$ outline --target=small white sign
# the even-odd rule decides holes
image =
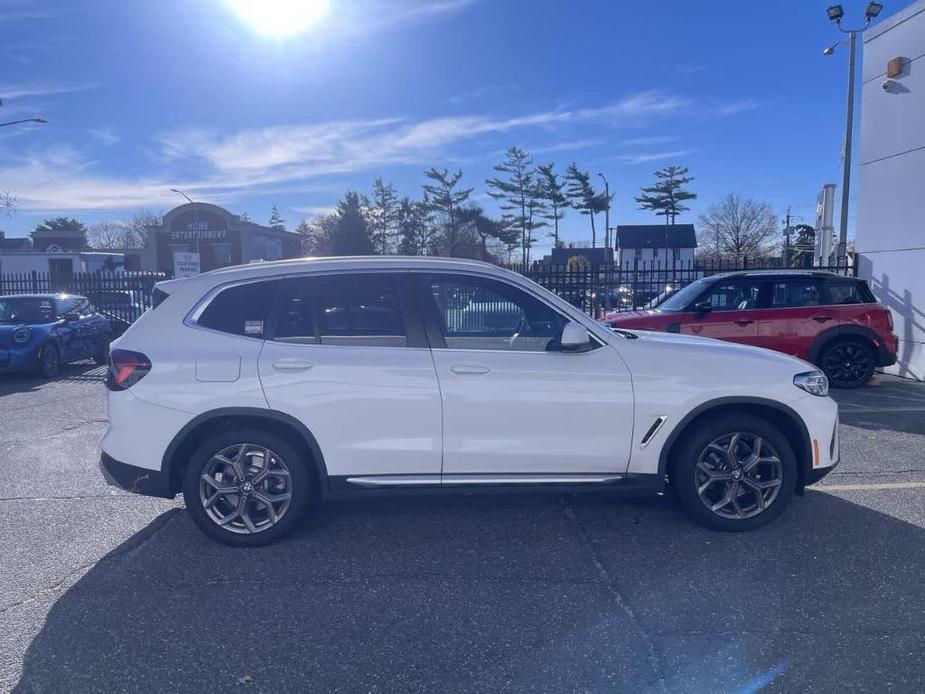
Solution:
[[[174,274],[175,278],[183,278],[200,274],[200,254],[192,252],[173,252],[174,270]]]

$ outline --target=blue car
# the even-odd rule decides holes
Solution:
[[[47,378],[53,378],[58,372],[61,364],[93,358],[99,365],[107,362],[112,333],[109,321],[83,296],[67,294],[23,294],[0,297],[0,372],[10,371],[33,370]]]

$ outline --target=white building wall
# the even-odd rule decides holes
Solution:
[[[865,33],[862,76],[859,169],[856,245],[861,255],[860,273],[869,280],[876,295],[893,313],[896,334],[900,337],[899,363],[887,371],[925,381],[925,217],[921,203],[925,194],[925,0],[919,0]],[[897,57],[904,57],[902,74],[884,89],[888,61]]]

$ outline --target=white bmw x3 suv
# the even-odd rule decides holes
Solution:
[[[312,504],[327,496],[402,490],[534,487],[573,490],[672,490],[693,519],[718,530],[746,530],[765,524],[781,512],[793,496],[828,473],[838,463],[837,406],[828,396],[827,378],[808,363],[772,351],[701,338],[650,332],[613,332],[548,291],[521,276],[484,263],[453,259],[366,257],[282,261],[229,268],[156,285],[154,306],[112,345],[108,378],[110,423],[102,442],[101,468],[108,482],[134,492],[168,498],[182,492],[193,520],[209,536],[236,545],[261,545],[289,533]]]

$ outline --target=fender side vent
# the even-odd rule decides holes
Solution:
[[[647,432],[646,432],[641,441],[641,447],[645,447],[652,438],[653,438],[667,418],[666,416],[659,416],[653,423]]]

